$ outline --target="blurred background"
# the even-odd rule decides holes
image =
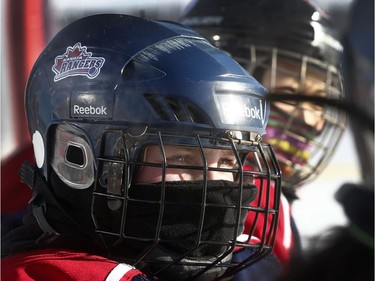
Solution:
[[[17,171],[23,159],[33,160],[32,147],[26,125],[23,104],[23,94],[28,75],[35,60],[46,44],[60,29],[72,21],[87,15],[99,13],[123,13],[153,19],[162,19],[178,21],[190,0],[92,0],[88,1],[78,0],[2,0],[1,5],[1,54],[0,58],[1,68],[1,214],[16,211],[19,207],[27,203],[30,193],[27,186],[19,187]],[[321,233],[333,225],[346,225],[346,219],[340,206],[334,199],[335,191],[345,182],[358,182],[360,178],[357,158],[352,141],[351,132],[346,132],[333,158],[328,166],[316,180],[300,189],[298,194],[300,198],[293,206],[293,212],[304,243],[307,238]],[[334,18],[339,29],[345,26],[345,16],[352,0],[321,0],[315,2],[325,11]]]

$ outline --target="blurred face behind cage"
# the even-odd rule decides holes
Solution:
[[[283,174],[283,178],[287,185],[297,185],[312,175],[318,173],[319,164],[323,161],[325,153],[330,152],[332,145],[329,141],[329,137],[336,139],[335,134],[341,134],[344,124],[338,123],[340,114],[334,110],[309,101],[275,101],[271,103],[270,119],[266,135],[262,138],[272,145],[278,158]],[[274,49],[266,51],[260,51],[252,71],[255,77],[274,95],[298,95],[310,97],[325,97],[339,99],[341,92],[340,78],[336,68],[320,61],[309,57]]]
[[[273,76],[273,69],[267,69],[262,80],[263,84],[267,86],[272,93],[277,94],[295,94],[297,93],[308,96],[315,96],[326,97],[327,93],[325,87],[325,82],[326,76],[324,70],[312,67],[308,69],[308,72],[305,77],[300,77],[302,76],[300,72],[301,66],[299,62],[283,59],[279,59],[275,74]],[[287,114],[297,118],[306,125],[317,131],[321,131],[324,125],[324,108],[310,102],[276,102],[272,105],[278,109]]]
[[[302,170],[311,158],[312,142],[321,132],[324,126],[325,121],[324,116],[324,108],[310,102],[301,102],[288,101],[284,102],[276,102],[271,105],[271,121],[265,139],[273,145],[277,151],[277,155],[282,159],[281,164],[280,163],[284,177],[292,178],[295,174],[296,170],[292,168],[293,165],[300,166]],[[308,96],[327,96],[325,80],[327,75],[324,70],[317,67],[313,67],[303,70],[300,62],[284,58],[277,60],[276,70],[273,66],[267,68],[262,79],[263,84],[267,86],[272,94],[300,94]]]

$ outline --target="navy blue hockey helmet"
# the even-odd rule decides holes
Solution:
[[[263,1],[231,0],[200,0],[191,2],[180,21],[191,27],[201,34],[215,45],[228,52],[273,94],[302,94],[308,96],[323,96],[341,101],[343,95],[340,68],[340,59],[342,51],[339,35],[328,14],[310,1],[298,0],[267,0]],[[273,147],[282,169],[284,191],[294,193],[296,188],[313,179],[322,171],[329,161],[346,127],[346,119],[343,113],[308,102],[298,102],[289,100],[282,103],[272,101],[269,124],[265,138]],[[278,98],[270,95],[274,99]]]
[[[45,220],[40,226],[50,225],[43,231],[88,237],[102,246],[107,256],[135,265],[151,275],[184,278],[204,275],[207,280],[224,274],[231,274],[239,263],[232,262],[233,250],[239,246],[251,252],[241,265],[241,269],[272,250],[276,229],[280,189],[280,175],[278,165],[269,145],[260,142],[268,121],[269,107],[265,99],[267,91],[235,61],[190,29],[178,24],[162,21],[152,21],[125,15],[95,15],[75,21],[58,33],[45,48],[34,65],[26,89],[26,108],[28,124],[34,147],[38,171],[46,180],[55,199],[51,201],[44,195],[47,204],[56,205],[73,223],[75,230],[64,218],[64,224],[56,224],[49,213],[50,208],[37,220]],[[259,217],[249,226],[248,239],[237,241],[244,228],[244,219],[249,211],[267,218],[265,224]],[[138,182],[140,173],[149,168],[159,170],[160,182]],[[200,174],[194,180],[168,181],[168,174],[172,170],[179,174],[189,173]],[[208,165],[209,156],[218,155],[224,150],[234,163],[228,164],[228,159],[220,159],[220,165],[213,167]],[[186,156],[191,150],[198,151],[199,161],[189,163]],[[265,229],[255,244],[250,238],[256,228]],[[168,152],[170,147],[184,149],[185,154],[169,156]],[[209,175],[215,171],[225,175],[224,180],[211,180]],[[153,160],[149,160],[150,151],[154,151]]]

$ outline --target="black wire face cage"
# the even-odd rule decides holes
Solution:
[[[270,117],[267,129],[267,133],[264,137],[265,141],[272,145],[283,173],[283,187],[295,188],[313,179],[325,168],[340,140],[346,128],[346,114],[337,108],[312,101],[314,97],[340,101],[343,99],[342,83],[340,73],[336,67],[320,60],[293,52],[273,48],[250,45],[241,49],[234,54],[235,58],[259,81],[270,91],[271,104]],[[276,95],[296,95],[300,95],[299,99],[278,99]]]
[[[139,137],[132,136],[121,130],[109,130],[104,132],[101,142],[101,150],[98,159],[98,170],[92,204],[92,214],[97,232],[106,246],[111,257],[130,264],[153,276],[186,279],[199,279],[208,280],[206,273],[219,278],[232,275],[254,263],[271,252],[275,241],[279,209],[281,177],[277,161],[270,145],[258,142],[234,138],[239,132],[222,137],[216,137],[190,134],[183,136],[158,132],[146,133]],[[156,174],[160,176],[155,180],[138,180],[144,175]],[[170,180],[170,174],[178,174],[182,180]],[[184,175],[196,175],[187,180]],[[239,252],[246,258],[237,258]],[[179,276],[173,276],[171,272],[178,272]]]

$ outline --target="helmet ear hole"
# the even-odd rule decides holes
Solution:
[[[66,155],[65,158],[67,162],[73,164],[71,165],[76,165],[81,167],[84,166],[85,162],[84,148],[74,145],[69,144],[66,151]]]
[[[92,151],[83,133],[71,126],[64,124],[56,127],[53,140],[53,149],[52,153],[51,166],[62,181],[68,186],[75,189],[85,189],[91,186],[94,181],[94,159]]]

